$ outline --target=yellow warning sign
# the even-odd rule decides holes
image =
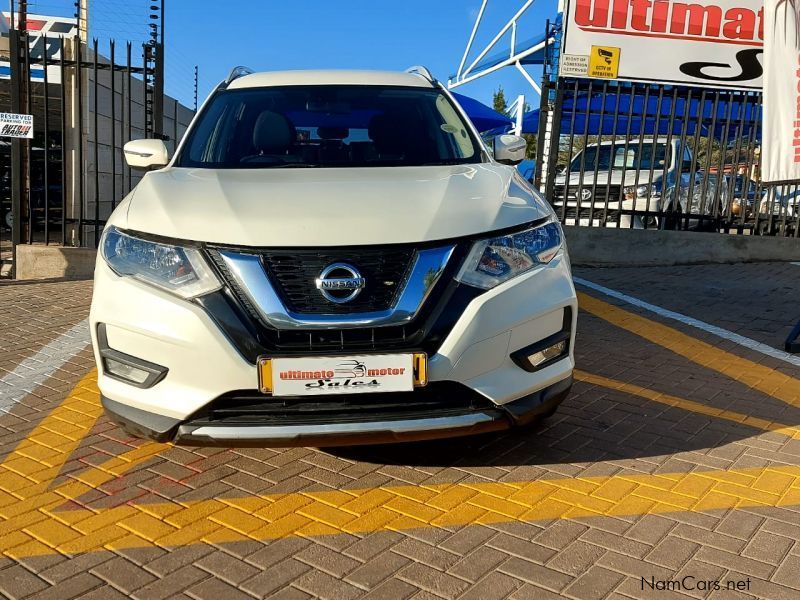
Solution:
[[[609,79],[616,79],[618,76],[618,72],[620,57],[620,48],[616,47],[596,46],[592,46],[589,59],[588,74],[589,77]]]

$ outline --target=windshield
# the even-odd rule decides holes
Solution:
[[[198,118],[176,163],[181,167],[236,168],[349,167],[433,165],[481,162],[479,146],[449,99],[438,90],[408,87],[323,85],[256,88],[221,91],[214,96]]]
[[[584,171],[593,171],[596,167],[598,171],[621,170],[649,170],[650,168],[663,169],[666,157],[666,145],[662,143],[656,144],[654,149],[652,142],[645,141],[640,151],[638,143],[634,142],[630,143],[627,148],[623,145],[605,145],[588,147],[573,159],[570,168],[571,173],[581,172],[581,161]]]

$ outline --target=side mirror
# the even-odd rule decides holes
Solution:
[[[494,159],[501,163],[509,165],[514,165],[518,164],[525,159],[527,144],[526,140],[520,136],[506,134],[494,136],[493,145]]]
[[[123,152],[127,163],[131,168],[147,170],[159,168],[166,166],[169,162],[169,153],[163,141],[158,139],[140,139],[131,141],[125,144],[123,148]]]

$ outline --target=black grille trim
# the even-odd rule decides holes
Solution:
[[[606,194],[607,189],[607,185],[603,183],[599,183],[595,186],[592,198],[581,200],[581,204],[587,206],[593,203],[605,202],[607,195],[609,203],[618,202],[623,199],[624,195],[622,187],[616,184],[611,184],[608,188],[608,194]],[[585,189],[592,190],[592,182],[588,181],[584,186],[570,185],[568,190],[569,194],[567,201],[572,202],[578,202],[577,197],[578,189]],[[564,201],[566,188],[558,184],[554,189],[554,198],[559,205]]]
[[[415,249],[409,246],[393,247],[378,247],[374,247],[322,250],[300,250],[290,249],[257,251],[273,286],[286,307],[291,311],[303,314],[347,314],[355,312],[369,312],[386,310],[393,306],[409,274],[416,255]],[[345,304],[337,304],[326,300],[315,286],[315,281],[324,268],[334,263],[347,263],[356,268],[366,280],[366,286],[355,299]]]
[[[495,405],[478,393],[462,384],[450,381],[440,381],[410,392],[398,392],[371,394],[345,394],[318,398],[306,397],[276,398],[262,394],[255,390],[244,390],[228,393],[217,398],[190,417],[186,424],[193,426],[210,425],[214,426],[231,425],[251,426],[264,425],[309,425],[313,424],[382,421],[397,419],[440,417],[496,409]]]

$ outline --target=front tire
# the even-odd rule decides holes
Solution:
[[[776,236],[778,228],[774,225],[770,226],[767,221],[760,221],[757,226],[756,233],[760,236]]]
[[[556,405],[551,408],[540,415],[539,420],[544,420],[549,418],[553,416],[558,411],[559,405]]]
[[[681,230],[682,212],[682,208],[679,203],[676,210],[672,211],[668,211],[664,218],[664,230]]]

